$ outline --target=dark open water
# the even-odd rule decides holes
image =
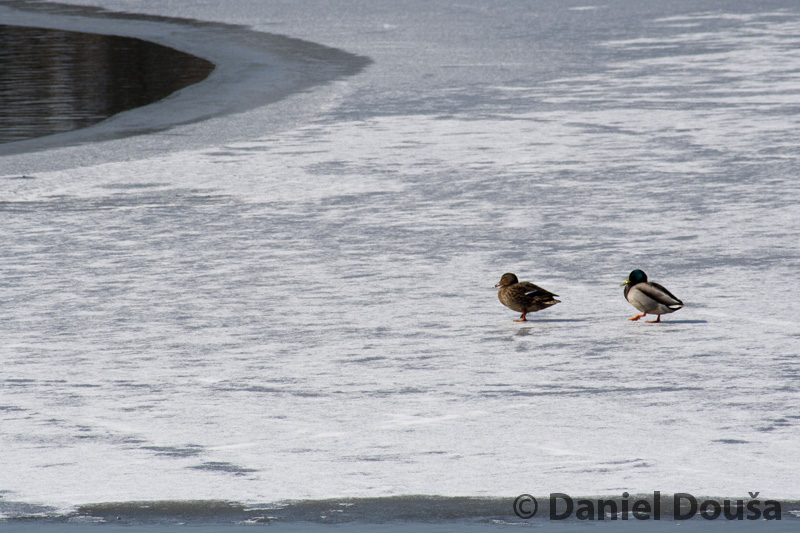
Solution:
[[[182,88],[205,79],[215,67],[210,62],[183,52],[140,39],[78,32],[0,25],[0,143],[13,142],[87,127],[118,113],[157,101]]]
[[[421,531],[425,532],[486,531],[535,528],[550,531],[579,532],[599,528],[603,531],[633,530],[658,532],[681,527],[681,531],[764,531],[773,532],[796,531],[800,520],[799,502],[734,500],[698,498],[693,511],[688,499],[682,499],[679,506],[673,505],[672,495],[659,495],[657,505],[653,495],[630,496],[623,508],[623,500],[617,497],[602,499],[619,511],[595,513],[590,519],[576,511],[587,503],[574,497],[572,511],[566,509],[563,497],[554,497],[555,508],[550,510],[551,500],[546,496],[539,496],[535,515],[527,519],[516,516],[511,498],[494,498],[403,496],[399,497],[311,500],[264,505],[247,505],[224,501],[157,501],[107,503],[81,506],[68,515],[50,513],[52,509],[30,506],[13,509],[7,503],[6,510],[17,513],[17,518],[0,521],[0,531],[46,532],[55,531],[95,531],[98,526],[122,528],[126,531],[173,531],[177,527],[188,526],[195,531],[217,531],[240,530],[242,526],[268,527],[270,531],[312,532],[323,531],[379,531],[392,532]],[[648,511],[639,514],[639,520],[631,511],[635,503],[646,504]],[[713,517],[713,505],[702,511],[711,502],[730,513],[729,519],[722,512]],[[527,504],[521,509],[531,510]]]

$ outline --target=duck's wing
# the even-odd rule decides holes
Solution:
[[[531,298],[541,298],[545,299],[552,298],[558,296],[558,295],[550,292],[532,283],[528,282],[523,282],[516,284],[519,288],[520,292]]]
[[[640,291],[653,300],[671,309],[678,309],[684,306],[683,302],[676,297],[668,290],[660,284],[653,282],[646,282],[635,285],[636,289]]]

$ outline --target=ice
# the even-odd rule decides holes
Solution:
[[[0,416],[4,499],[64,507],[103,501],[217,499],[261,504],[289,500],[420,494],[490,496],[563,492],[576,495],[676,492],[737,497],[759,490],[765,498],[798,498],[800,298],[797,273],[800,226],[796,90],[798,9],[788,1],[762,8],[734,2],[716,16],[705,5],[635,8],[631,2],[575,11],[552,3],[501,2],[489,15],[482,4],[306,2],[234,2],[220,3],[95,0],[73,4],[250,26],[367,56],[375,62],[360,73],[267,105],[146,135],[6,156],[0,164],[0,233],[3,241]],[[635,314],[618,285],[637,267],[687,304],[658,325],[626,321]],[[491,288],[506,271],[558,293],[562,303],[517,324]],[[523,52],[551,48],[563,63]],[[431,46],[419,52],[409,44],[423,36]],[[548,32],[521,31],[534,19]],[[146,124],[152,110],[143,109],[133,119]]]

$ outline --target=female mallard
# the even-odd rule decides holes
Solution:
[[[522,314],[520,319],[514,320],[517,322],[527,321],[526,314],[530,312],[535,312],[561,302],[554,298],[556,295],[536,285],[526,281],[520,282],[515,274],[511,273],[506,273],[501,278],[500,282],[494,286],[499,287],[498,296],[499,300],[507,307]]]
[[[625,298],[637,309],[643,313],[628,320],[636,321],[648,314],[656,314],[658,319],[649,323],[659,323],[661,315],[671,313],[683,307],[683,302],[677,298],[664,287],[657,283],[647,281],[647,275],[641,270],[637,269],[631,272],[627,280],[620,286],[625,286],[624,293]]]

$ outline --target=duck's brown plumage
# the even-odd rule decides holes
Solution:
[[[498,299],[506,306],[515,311],[522,313],[521,318],[515,321],[526,321],[526,313],[538,311],[556,304],[561,301],[554,298],[557,295],[527,281],[519,282],[517,276],[512,273],[507,273],[502,276],[500,282],[494,287],[500,287],[498,291]]]

